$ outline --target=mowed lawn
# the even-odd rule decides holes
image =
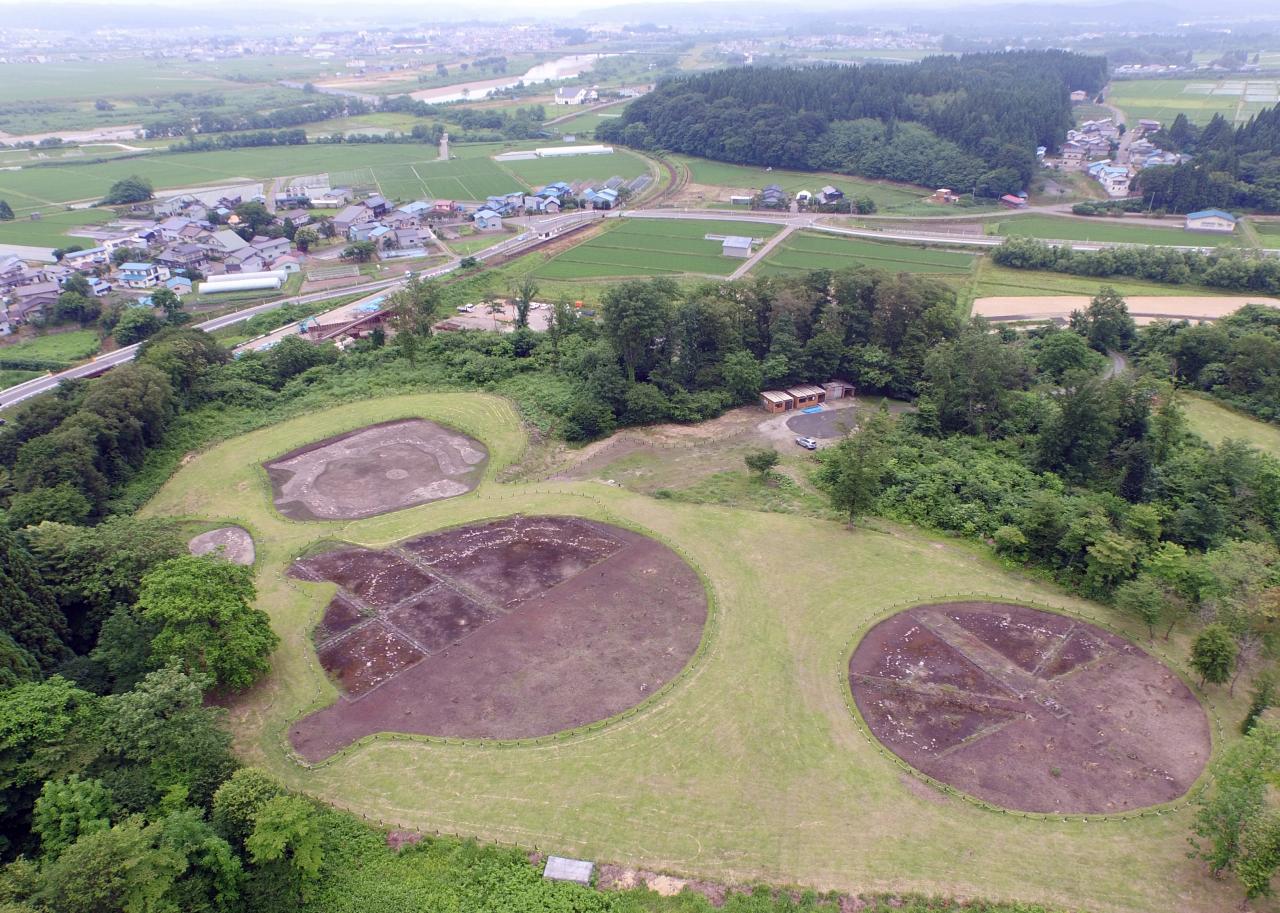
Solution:
[[[855,238],[808,232],[797,232],[785,240],[761,262],[753,272],[757,275],[789,275],[821,269],[838,269],[864,265],[891,272],[905,272],[944,275],[964,274],[972,268],[975,258],[972,254],[916,247],[908,244],[883,243]]]
[[[1033,215],[1009,217],[987,224],[987,233],[993,235],[1030,237],[1055,240],[1094,241],[1154,245],[1208,247],[1242,243],[1239,234],[1223,235],[1205,232],[1186,232],[1181,227],[1181,218],[1165,220],[1163,224],[1129,219],[1103,218],[1090,219]]]
[[[387,825],[476,836],[579,857],[729,882],[766,881],[856,892],[890,890],[1025,900],[1098,913],[1216,913],[1239,904],[1239,895],[1186,858],[1190,809],[1125,820],[1062,821],[998,814],[940,794],[910,776],[862,735],[846,704],[845,662],[854,638],[895,607],[969,593],[1040,602],[1125,625],[1111,610],[1072,599],[1023,575],[1011,575],[970,547],[895,526],[892,535],[809,518],[664,501],[591,482],[503,485],[494,480],[524,447],[518,417],[504,400],[458,392],[369,400],[324,410],[225,442],[196,455],[167,483],[143,514],[242,524],[258,542],[257,597],[282,639],[267,680],[229,707],[238,751],[246,762],[264,766],[290,786]],[[415,533],[516,513],[578,515],[636,527],[674,546],[701,572],[715,603],[703,654],[673,688],[629,718],[563,739],[507,744],[377,739],[313,770],[297,765],[286,749],[289,721],[336,698],[317,661],[310,633],[333,588],[289,579],[283,573],[291,559],[324,538],[378,546]],[[290,522],[275,513],[261,461],[304,444],[375,422],[412,416],[444,421],[487,442],[492,456],[485,480],[474,494],[355,522]]]
[[[1207,396],[1196,394],[1187,394],[1179,400],[1185,412],[1191,429],[1209,442],[1216,445],[1228,439],[1243,440],[1276,457],[1280,457],[1280,426],[1260,421],[1220,403]]]
[[[739,235],[768,240],[781,228],[777,224],[710,220],[644,219],[617,219],[601,233],[551,259],[532,272],[536,276],[549,279],[591,279],[611,277],[675,276],[685,274],[728,276],[745,261],[722,255],[722,242],[704,239],[706,235]]]
[[[915,186],[872,181],[834,173],[810,172],[742,166],[687,156],[672,156],[675,160],[688,168],[691,183],[723,188],[727,191],[723,196],[727,202],[729,190],[742,191],[759,190],[769,184],[777,184],[790,195],[804,189],[816,194],[825,185],[840,187],[847,197],[867,196],[874,200],[879,211],[894,211],[918,202],[931,192]]]

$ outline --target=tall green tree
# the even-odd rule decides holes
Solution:
[[[1280,771],[1280,730],[1271,725],[1258,725],[1244,738],[1227,746],[1220,758],[1213,763],[1211,786],[1197,798],[1198,809],[1193,827],[1192,843],[1197,856],[1205,861],[1215,874],[1234,868],[1242,860],[1242,841],[1247,831],[1266,814],[1268,789]],[[1250,881],[1257,881],[1257,873],[1250,873]]]
[[[679,290],[671,280],[655,279],[646,282],[634,281],[618,284],[608,289],[603,298],[603,330],[620,359],[629,382],[646,379],[650,369],[657,364],[660,354],[659,347],[668,330],[672,312],[672,304]]]
[[[49,672],[72,655],[67,643],[69,631],[65,617],[54,596],[41,578],[36,562],[7,527],[0,525],[0,629],[30,656],[42,671]]]
[[[300,899],[305,899],[306,887],[318,877],[323,861],[323,840],[320,822],[314,808],[304,799],[291,796],[278,796],[265,802],[255,814],[253,831],[246,841],[246,848],[255,864],[283,864],[289,873]]]
[[[33,816],[33,831],[40,837],[42,853],[45,860],[52,860],[83,835],[110,828],[113,803],[110,792],[97,779],[82,779],[75,773],[65,779],[46,781],[35,804]]]
[[[1192,668],[1200,675],[1201,683],[1223,684],[1228,681],[1236,661],[1237,645],[1228,628],[1221,624],[1212,624],[1201,630],[1193,641],[1190,660]]]
[[[137,604],[141,617],[161,626],[151,645],[156,662],[177,662],[183,669],[210,674],[217,686],[238,690],[246,688],[269,669],[268,658],[279,642],[266,613],[251,606],[256,594],[252,579],[252,570],[212,556],[181,556],[157,565],[143,580]]]
[[[1104,285],[1083,312],[1077,311],[1071,315],[1071,328],[1085,337],[1093,348],[1102,352],[1128,349],[1136,337],[1136,327],[1124,299],[1114,287]]]
[[[828,450],[819,477],[827,489],[833,508],[849,517],[850,522],[871,511],[883,487],[883,480],[889,456],[888,438],[893,426],[887,411],[882,409],[867,421],[866,426]]]
[[[512,285],[512,295],[516,308],[516,316],[515,325],[517,329],[527,328],[529,324],[529,311],[539,291],[539,285],[531,274],[526,274]]]

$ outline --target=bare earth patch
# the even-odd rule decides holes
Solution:
[[[235,564],[251,566],[255,559],[255,546],[251,535],[245,530],[237,526],[229,526],[208,531],[192,538],[187,545],[192,555],[215,554]]]
[[[1202,772],[1211,750],[1208,721],[1200,704],[1180,678],[1153,657],[1122,638],[1072,618],[1017,605],[975,602],[921,605],[892,616],[871,629],[856,648],[849,665],[850,686],[859,710],[876,737],[888,748],[921,771],[964,792],[1006,808],[1047,813],[1118,813],[1170,801],[1184,795]]]
[[[1263,296],[1136,296],[1124,296],[1130,313],[1138,325],[1146,325],[1160,319],[1214,320],[1230,315],[1248,303],[1280,307],[1280,300]],[[1044,320],[1048,319],[1067,320],[1073,311],[1087,308],[1091,299],[1085,295],[1066,295],[1062,296],[999,296],[979,298],[974,301],[972,314],[994,321]]]
[[[381,423],[305,446],[265,464],[274,492],[275,505],[282,515],[295,520],[359,519],[467,493],[479,483],[488,455],[483,445],[467,436],[427,420],[411,419]]]
[[[295,561],[290,576],[335,582],[340,587],[316,631],[318,658],[343,692],[336,703],[297,722],[289,734],[296,751],[306,759],[316,761],[367,735],[384,731],[455,737],[506,739],[542,736],[605,719],[643,701],[681,671],[697,649],[707,614],[705,590],[695,572],[669,548],[643,535],[603,523],[568,517],[514,517],[416,537],[384,551],[348,547]]]

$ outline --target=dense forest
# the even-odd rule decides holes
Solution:
[[[1204,128],[1191,124],[1183,113],[1152,139],[1162,147],[1192,155],[1191,160],[1180,165],[1152,167],[1139,173],[1137,185],[1147,206],[1183,213],[1209,208],[1258,210],[1265,212],[1280,212],[1280,106],[1263,109],[1238,128],[1217,113]]]
[[[1158,638],[1175,629],[1196,633],[1192,665],[1211,684],[1257,679],[1277,648],[1271,619],[1280,589],[1280,462],[1234,441],[1211,447],[1188,431],[1176,388],[1183,383],[1275,403],[1277,321],[1251,308],[1210,332],[1178,324],[1136,329],[1121,297],[1105,287],[1068,328],[1017,332],[962,318],[953,289],[932,280],[862,269],[679,287],[667,280],[631,281],[607,290],[598,322],[559,303],[547,331],[429,333],[456,294],[481,294],[482,276],[447,290],[417,281],[395,295],[394,337],[376,335],[345,354],[296,339],[233,360],[209,335],[177,325],[147,340],[136,361],[95,380],[69,383],[10,412],[0,438],[0,849],[13,862],[0,876],[0,911],[395,909],[387,878],[417,898],[468,909],[672,910],[646,891],[602,895],[544,883],[517,853],[440,839],[394,854],[379,831],[292,794],[258,770],[238,770],[214,698],[249,688],[264,672],[277,638],[255,603],[252,573],[216,559],[187,557],[179,527],[131,517],[192,448],[334,402],[417,389],[488,389],[513,398],[529,421],[570,440],[598,437],[624,424],[701,420],[753,399],[762,387],[847,376],[862,392],[911,401],[906,415],[873,414],[855,436],[821,454],[812,477],[837,511],[854,519],[873,513],[985,542],[1008,561],[1054,578],[1069,590],[1116,605]],[[1197,821],[1197,835],[1212,844],[1223,832],[1214,792]],[[790,899],[765,894],[724,909],[786,910]],[[1112,376],[1101,352],[1130,351],[1135,370]],[[1244,767],[1278,745],[1258,726]],[[1241,854],[1230,849],[1207,858],[1216,870],[1234,869]],[[525,315],[538,289],[527,282],[512,291]],[[1275,699],[1260,684],[1251,720]]]
[[[1025,188],[1036,168],[1036,146],[1057,147],[1073,123],[1069,95],[1071,89],[1099,92],[1107,80],[1105,59],[1057,51],[1032,51],[932,57],[911,65],[820,66],[809,68],[738,68],[674,77],[630,105],[622,117],[602,124],[596,132],[603,139],[643,148],[658,148],[741,164],[828,170],[935,186],[977,188],[978,192],[997,195]]]

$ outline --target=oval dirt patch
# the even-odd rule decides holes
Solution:
[[[192,538],[187,545],[192,555],[216,554],[235,564],[252,565],[255,559],[255,546],[251,535],[239,526],[229,526],[208,531]]]
[[[513,517],[420,536],[384,550],[347,547],[297,560],[288,573],[297,578],[331,581],[340,587],[316,631],[318,657],[342,692],[336,703],[297,722],[289,734],[296,750],[307,760],[320,760],[363,736],[382,731],[487,739],[518,739],[546,735],[605,719],[642,702],[680,672],[698,649],[709,606],[699,576],[672,550],[650,538],[615,526],[571,517]]]
[[[1203,708],[1182,680],[1159,661],[1123,638],[1069,617],[1012,604],[961,602],[915,606],[872,627],[855,650],[849,665],[849,683],[859,711],[876,737],[889,749],[920,770],[971,795],[1010,809],[1039,812],[1088,813],[1122,812],[1169,801],[1184,795],[1202,772],[1211,750],[1209,726]]]
[[[487,461],[487,449],[469,436],[423,419],[407,419],[378,424],[310,444],[264,464],[273,485],[275,507],[286,517],[298,520],[359,519],[467,493],[477,486]]]

